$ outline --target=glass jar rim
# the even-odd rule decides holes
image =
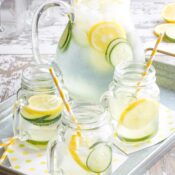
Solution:
[[[70,102],[71,108],[78,122],[78,124],[82,130],[90,130],[101,127],[102,126],[109,121],[110,117],[110,115],[109,113],[102,105],[90,103],[76,102],[72,102],[74,101]],[[65,125],[71,128],[75,129],[77,128],[77,124],[73,122],[68,113],[66,110],[64,110],[62,116],[62,121],[63,125]]]
[[[35,91],[43,91],[43,88],[46,91],[55,91],[55,85],[50,74],[49,69],[50,66],[46,64],[42,64],[38,65],[32,65],[24,69],[24,70],[22,74],[21,84],[23,88],[28,90]],[[60,79],[62,76],[60,71],[57,70],[55,71],[58,78]]]
[[[145,70],[146,64],[146,62],[140,61],[127,61],[129,62],[125,62],[117,66],[114,72],[114,81],[118,83],[122,84],[126,86],[138,86],[137,81],[138,82],[142,82],[139,86],[146,86],[150,84],[155,82],[156,80],[156,72],[154,67],[152,64],[146,75],[143,80],[143,74]]]

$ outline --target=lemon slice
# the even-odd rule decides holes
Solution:
[[[29,104],[28,105],[23,107],[23,110],[31,114],[35,114],[33,116],[36,117],[36,116],[39,117],[42,115],[44,116],[46,115],[50,115],[61,112],[63,108],[63,103],[61,99],[55,95],[43,94],[38,94],[40,95],[35,95],[30,97],[28,101]],[[32,115],[30,116],[32,117]]]
[[[101,22],[97,24],[96,24],[89,30],[88,34],[88,38],[91,45],[93,47],[99,51],[104,52],[105,52],[107,47],[112,40],[118,38],[126,38],[126,33],[122,26],[114,22],[108,22],[104,21],[106,22]]]
[[[78,144],[79,140],[79,136],[77,135],[73,135],[71,138],[69,145],[69,151],[72,157],[79,166],[86,171],[90,171],[89,170],[84,162],[82,161],[77,152]]]
[[[140,99],[130,104],[122,113],[119,119],[119,126],[120,124],[126,128],[131,129],[141,129],[145,127],[147,125],[153,121],[154,121],[158,114],[159,108],[159,103],[153,100],[144,98],[142,99]]]
[[[161,24],[155,27],[154,32],[158,37],[160,34],[160,33],[164,33],[168,30],[170,29],[175,30],[175,24],[169,23],[163,23],[165,24]]]
[[[162,17],[166,20],[164,21],[171,22],[175,22],[175,3],[171,3],[167,5],[166,5],[163,10],[162,13]]]

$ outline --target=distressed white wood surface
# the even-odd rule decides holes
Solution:
[[[20,83],[20,78],[22,70],[30,64],[32,64],[31,37],[31,32],[23,32],[19,38],[9,39],[0,39],[0,102],[7,98],[11,95],[15,93],[19,87]],[[153,28],[158,24],[164,22],[160,14],[162,9],[165,4],[174,1],[168,0],[133,0],[131,6],[131,11],[133,15],[133,20],[136,25],[138,32],[142,39],[144,43],[155,39],[155,36],[153,34]],[[42,56],[52,59],[54,56],[55,50],[59,35],[58,34],[58,30],[63,27],[55,26],[45,27],[40,30],[41,36],[40,34],[41,42],[41,54],[46,54]],[[147,172],[145,175],[175,175],[175,148],[173,148],[149,170]],[[161,54],[159,57],[161,58]]]

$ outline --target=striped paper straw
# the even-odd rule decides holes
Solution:
[[[80,129],[80,125],[79,127],[78,122],[75,116],[76,115],[74,115],[69,103],[66,98],[64,93],[60,85],[59,81],[56,76],[54,71],[53,68],[50,67],[49,70],[50,73],[54,82],[61,97],[66,109],[70,116],[72,120],[76,125],[77,123],[77,129]]]
[[[0,144],[0,148],[2,148],[7,147],[4,152],[0,158],[0,164],[2,164],[6,158],[8,154],[8,150],[9,146],[13,145],[14,143],[17,138],[15,137],[11,137],[13,138],[10,138],[7,142]]]
[[[140,86],[142,82],[147,75],[150,68],[153,62],[154,56],[156,55],[158,47],[162,40],[164,36],[164,35],[165,34],[161,33],[158,38],[153,49],[151,54],[149,60],[147,61],[146,68],[143,74],[142,79],[141,81],[137,83],[137,86]],[[138,89],[137,87],[136,94],[139,92],[140,88]]]

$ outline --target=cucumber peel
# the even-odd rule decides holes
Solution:
[[[108,62],[113,66],[115,67],[116,66],[122,62],[122,61],[131,60],[132,60],[133,56],[133,52],[131,47],[127,40],[123,39],[116,39],[112,41],[108,46],[106,52],[106,58],[107,62]]]
[[[71,39],[72,34],[71,29],[72,31],[72,22],[69,20],[67,25],[59,41],[59,44],[58,45],[60,50],[63,52],[67,49]]]
[[[110,57],[109,56],[112,48],[116,45],[121,42],[127,42],[127,40],[122,38],[117,38],[119,39],[115,39],[110,42],[106,50],[105,57],[106,55],[106,59],[109,63]]]
[[[60,114],[49,115],[43,116],[40,118],[34,119],[30,119],[26,116],[24,116],[21,112],[21,116],[24,117],[22,118],[28,121],[29,122],[30,122],[35,125],[40,126],[48,126],[56,122],[61,118],[61,114],[59,113]]]

